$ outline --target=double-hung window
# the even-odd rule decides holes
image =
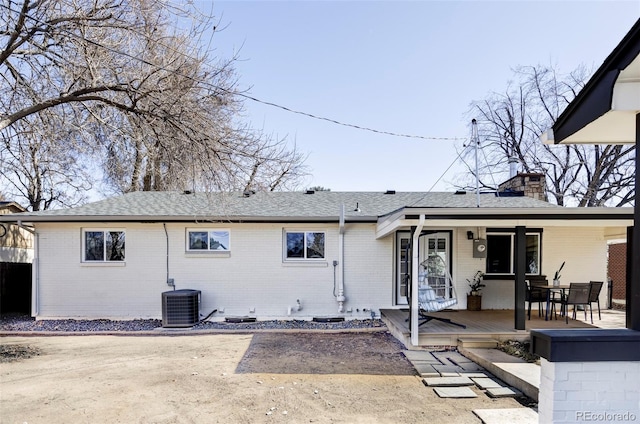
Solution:
[[[125,258],[125,230],[101,230],[85,229],[83,232],[83,262],[124,262]]]
[[[512,232],[493,232],[487,231],[487,252],[486,273],[494,275],[513,275],[515,271],[514,269],[515,255],[515,234]],[[540,275],[541,241],[541,231],[526,232],[526,269],[525,273],[529,275]]]
[[[325,258],[325,233],[316,231],[285,231],[285,260],[317,260]]]
[[[212,251],[219,252],[230,252],[230,231],[226,229],[187,229],[186,251],[191,252],[208,252]]]

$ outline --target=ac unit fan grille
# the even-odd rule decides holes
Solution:
[[[184,289],[172,291],[162,293],[162,315],[163,327],[189,327],[198,323],[199,319],[199,312],[200,296],[201,292],[197,290]]]

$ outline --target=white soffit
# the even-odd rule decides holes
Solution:
[[[606,113],[580,130],[562,140],[561,144],[632,144],[636,143],[635,124],[636,114],[640,112],[640,56],[634,59],[619,75],[613,88],[611,110]],[[554,144],[553,132],[549,130],[540,136],[543,143],[548,144]]]

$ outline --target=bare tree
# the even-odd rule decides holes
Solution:
[[[34,210],[83,201],[83,190],[105,183],[117,192],[193,188],[222,190],[241,189],[249,185],[261,189],[274,189],[294,185],[305,172],[303,156],[288,146],[285,139],[274,140],[238,121],[242,106],[234,68],[235,58],[217,60],[211,51],[193,43],[215,28],[215,19],[187,6],[180,8],[154,0],[94,0],[88,3],[69,0],[4,0],[0,7],[0,125],[2,171],[6,181],[2,188],[27,199]],[[185,21],[192,26],[183,30]]]
[[[566,106],[577,94],[587,80],[588,72],[582,67],[566,75],[560,75],[553,67],[529,66],[516,68],[515,80],[510,82],[503,93],[493,93],[482,100],[472,102],[469,116],[477,119],[480,146],[478,175],[482,187],[495,189],[497,184],[507,179],[510,160],[517,160],[521,171],[545,173],[549,199],[559,205],[590,206],[620,206],[633,203],[635,195],[633,183],[635,146],[589,145],[571,145],[553,146],[541,144],[539,136],[551,126]],[[472,149],[466,149],[463,157],[469,158],[472,153]],[[469,172],[475,176],[475,169],[467,164]]]
[[[58,115],[43,112],[26,117],[0,133],[2,138],[2,149],[0,149],[0,174],[7,185],[7,190],[13,193],[20,193],[27,201],[31,209],[35,211],[48,208],[53,204],[72,206],[84,201],[86,192],[91,188],[90,174],[83,164],[89,163],[83,159],[83,150],[77,147],[74,133],[63,128]]]

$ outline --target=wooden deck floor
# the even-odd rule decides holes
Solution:
[[[538,317],[537,311],[532,311],[531,320],[526,320],[526,330],[514,330],[514,310],[492,310],[476,311],[459,310],[455,311],[434,313],[430,315],[451,319],[454,322],[466,325],[466,329],[439,321],[433,320],[419,327],[419,346],[457,346],[459,338],[489,338],[499,340],[507,340],[511,339],[522,340],[529,338],[529,330],[534,329],[573,328],[591,328],[596,327],[581,321],[570,319],[567,325],[563,317],[545,322],[544,317]],[[409,313],[407,309],[381,309],[381,317],[389,328],[391,333],[409,348],[411,347],[409,329],[407,320]]]

